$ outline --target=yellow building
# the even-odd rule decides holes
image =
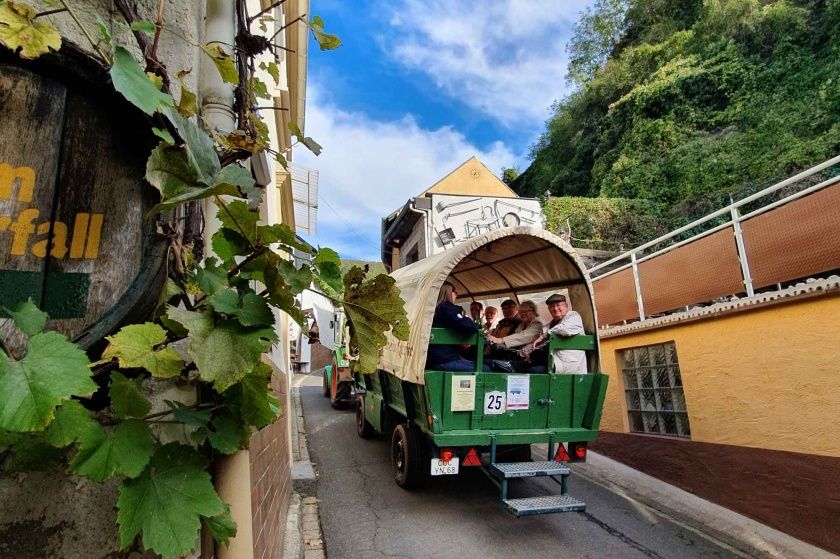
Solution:
[[[840,185],[836,177],[741,217],[739,203],[719,211],[733,220],[662,250],[660,239],[647,244],[659,252],[645,253],[644,246],[626,254],[631,263],[615,268],[596,266],[593,273],[609,270],[594,281],[600,328],[602,370],[611,376],[599,436],[592,449],[814,545],[840,554],[840,484],[840,329],[840,242],[836,230],[840,206]]]

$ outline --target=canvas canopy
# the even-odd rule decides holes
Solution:
[[[566,289],[572,306],[581,316],[587,333],[595,333],[597,325],[591,285],[583,263],[569,244],[555,235],[537,227],[514,227],[494,230],[469,240],[448,250],[397,270],[391,274],[401,294],[410,324],[410,333],[408,341],[401,341],[386,333],[388,341],[380,357],[380,368],[410,382],[424,384],[424,370],[437,296],[443,283],[448,280],[455,286],[461,300],[477,300],[507,296],[520,298],[529,293]]]

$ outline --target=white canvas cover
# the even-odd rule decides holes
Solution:
[[[503,296],[523,295],[531,292],[566,289],[572,306],[582,317],[585,330],[589,333],[596,333],[596,319],[591,284],[583,263],[570,244],[539,227],[514,227],[494,230],[469,240],[448,250],[397,270],[391,274],[401,294],[410,325],[410,335],[408,341],[401,341],[386,333],[388,341],[381,354],[379,368],[410,382],[424,384],[424,369],[437,296],[443,283],[448,280],[455,285],[461,301]]]

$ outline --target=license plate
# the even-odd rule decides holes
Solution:
[[[431,458],[431,475],[435,476],[442,475],[453,475],[458,474],[459,468],[459,457],[454,457],[448,462],[444,462],[437,458]]]

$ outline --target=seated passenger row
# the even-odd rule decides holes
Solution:
[[[580,315],[576,312],[568,309],[566,297],[561,294],[553,294],[546,301],[551,320],[547,328],[538,320],[536,305],[531,301],[524,301],[518,305],[510,298],[501,304],[503,319],[490,331],[485,333],[488,343],[483,371],[493,371],[527,373],[547,373],[549,340],[551,335],[571,336],[585,333]],[[467,334],[471,334],[490,326],[490,319],[482,325],[480,303],[473,302],[470,309],[472,318],[465,316],[462,308],[453,304],[458,295],[452,283],[445,282],[440,289],[432,325],[433,328],[446,328]],[[476,371],[475,353],[476,348],[453,345],[430,345],[427,356],[426,369],[448,371]],[[581,350],[559,349],[553,352],[554,369],[556,373],[586,374],[586,353]]]

